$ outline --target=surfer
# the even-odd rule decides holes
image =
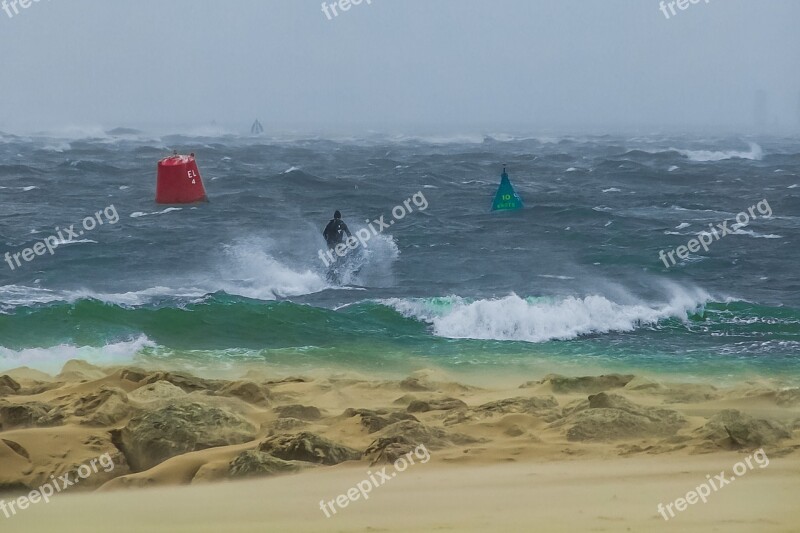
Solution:
[[[347,226],[342,220],[340,211],[336,210],[334,214],[334,218],[330,221],[324,230],[323,235],[330,249],[334,249],[339,244],[344,243],[344,234],[346,234],[348,238],[353,236]]]

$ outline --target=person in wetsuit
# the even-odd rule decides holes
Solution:
[[[330,221],[324,230],[323,235],[329,248],[333,249],[339,244],[344,243],[345,240],[344,235],[348,237],[353,237],[348,227],[341,219],[341,213],[337,210],[334,214],[334,218]]]

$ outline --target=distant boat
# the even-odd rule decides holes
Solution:
[[[256,119],[251,128],[251,134],[256,135],[261,135],[264,131],[264,129],[262,125],[259,120]]]
[[[492,208],[492,211],[523,209],[524,205],[521,198],[514,189],[504,166],[501,178],[501,183],[496,193]]]

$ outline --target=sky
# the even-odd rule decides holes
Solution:
[[[800,0],[702,0],[683,9],[661,11],[659,0],[372,0],[326,15],[319,0],[39,0],[10,17],[0,8],[0,131],[25,132],[93,128],[132,127],[172,132],[212,126],[245,131],[257,117],[268,131],[305,131],[410,133],[426,131],[532,131],[613,132],[621,130],[752,131],[779,134],[800,132]],[[757,121],[754,113],[758,90],[766,95],[766,116]]]

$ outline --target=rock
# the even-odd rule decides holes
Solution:
[[[343,416],[348,417],[360,416],[361,426],[367,429],[368,434],[374,433],[394,423],[404,420],[411,420],[418,421],[414,416],[407,413],[395,412],[390,413],[385,410],[374,411],[365,409],[354,409],[350,408],[345,411]]]
[[[464,409],[450,411],[443,420],[443,425],[448,426],[471,422],[475,421],[476,417],[468,410]]]
[[[455,409],[466,408],[467,404],[461,400],[453,398],[444,398],[446,399],[423,401],[419,400],[411,402],[407,408],[408,413],[436,411],[438,410],[447,411]]]
[[[782,440],[791,438],[791,431],[781,423],[766,419],[757,419],[734,409],[720,411],[715,415],[701,428],[697,432],[705,439],[714,442],[717,446],[729,449],[754,448],[765,446],[773,446]]]
[[[627,375],[613,374],[597,376],[569,377],[554,374],[550,374],[539,382],[530,382],[525,386],[540,385],[550,385],[555,393],[573,393],[577,392],[588,393],[596,393],[612,389],[623,388],[636,377],[633,375]]]
[[[129,399],[138,402],[150,402],[160,400],[175,400],[184,398],[188,395],[184,390],[168,381],[157,381],[157,382],[145,385],[136,389],[128,394]]]
[[[13,379],[9,375],[0,376],[0,396],[6,396],[15,394],[19,392],[21,388],[20,384]]]
[[[665,434],[662,430],[645,418],[623,411],[615,409],[592,409],[594,410],[578,412],[566,434],[568,441],[611,441],[615,440],[648,437]]]
[[[424,444],[427,448],[434,449],[441,449],[456,445],[472,444],[480,441],[469,436],[456,433],[450,433],[438,428],[427,426],[417,421],[406,420],[395,423],[388,426],[381,431],[379,436],[389,438],[404,437],[416,445]]]
[[[289,405],[276,407],[272,410],[277,413],[279,418],[296,418],[296,419],[312,421],[322,419],[322,414],[318,408],[313,406]]]
[[[294,418],[279,418],[268,425],[270,435],[273,435],[277,433],[283,433],[305,427],[309,424],[304,421]]]
[[[397,435],[392,437],[383,437],[376,440],[371,443],[366,450],[364,455],[370,462],[371,466],[378,464],[391,464],[407,454],[414,451],[416,445],[406,437],[401,435]]]
[[[187,453],[209,448],[245,443],[256,437],[256,429],[245,419],[237,415],[215,407],[209,407],[194,402],[169,406],[135,416],[123,430],[114,433],[115,443],[124,453],[133,471],[147,470],[170,458]]]
[[[180,388],[187,393],[206,390],[211,391],[216,391],[224,386],[224,382],[201,379],[193,376],[170,372],[157,372],[146,377],[143,382],[147,384],[151,384],[160,381],[166,381]]]
[[[149,376],[146,371],[136,368],[127,368],[120,371],[120,378],[124,380],[130,381],[135,383],[139,383]]]
[[[0,405],[0,428],[4,431],[14,428],[43,427],[49,427],[61,425],[63,422],[63,414],[60,408],[55,408],[49,405],[38,402],[31,402],[23,404],[10,404],[5,402]]]
[[[300,467],[294,463],[282,460],[264,452],[250,450],[242,453],[229,464],[229,474],[231,478],[241,478],[271,476],[278,474],[296,472],[300,470]]]
[[[250,381],[237,381],[226,385],[221,388],[218,393],[219,395],[236,397],[248,403],[258,405],[268,405],[270,394],[268,389]]]
[[[95,426],[108,426],[116,424],[130,415],[133,411],[126,393],[118,388],[104,386],[98,391],[89,393],[87,396],[79,398],[72,406],[74,415],[86,418],[80,423]]]
[[[258,450],[288,461],[293,460],[328,465],[335,465],[346,461],[359,460],[362,454],[356,450],[333,442],[325,438],[310,432],[302,432],[295,435],[280,435],[271,437],[260,444]]]
[[[589,409],[618,409],[639,416],[646,418],[653,422],[666,425],[668,427],[677,429],[687,422],[680,413],[672,410],[640,406],[628,400],[624,397],[616,394],[599,393],[588,397],[588,403]],[[667,430],[668,435],[675,432],[672,430]]]
[[[501,414],[520,413],[534,415],[547,415],[558,414],[557,410],[559,405],[556,399],[550,395],[545,397],[521,397],[509,398],[480,405],[475,410],[476,413],[483,416],[490,416],[496,414]]]
[[[600,393],[591,396],[572,410],[567,417],[554,423],[550,427],[570,426],[565,434],[570,441],[610,441],[624,439],[671,436],[675,434],[686,422],[682,415],[676,411],[640,406],[631,402],[625,398],[615,394]]]

